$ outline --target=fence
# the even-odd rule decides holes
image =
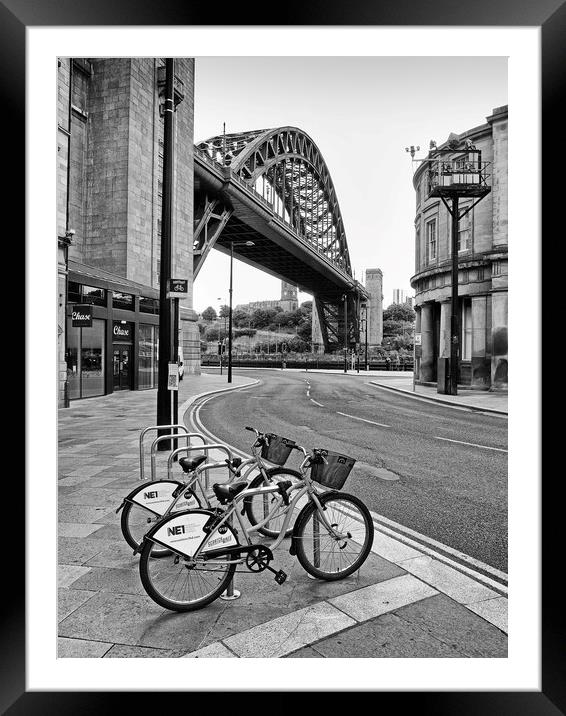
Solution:
[[[306,358],[283,358],[281,354],[277,354],[270,357],[266,355],[259,355],[255,357],[240,358],[232,356],[232,367],[259,367],[283,368],[283,362],[286,368],[302,369],[306,370],[325,369],[342,370],[344,365],[344,358],[336,359],[310,357]],[[368,370],[373,371],[413,371],[413,359],[405,359],[398,362],[394,360],[388,362],[382,359],[368,357]],[[219,356],[214,354],[202,354],[201,359],[201,366],[220,366]],[[361,370],[365,370],[365,362],[362,357],[356,365]],[[352,367],[351,360],[348,360],[348,370]],[[226,357],[224,355],[222,365],[226,366]]]

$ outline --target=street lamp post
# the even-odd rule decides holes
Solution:
[[[239,243],[231,241],[230,244],[230,268],[229,291],[229,310],[228,333],[228,361],[227,382],[232,383],[232,302],[233,280],[233,249],[234,245],[238,245],[251,247],[255,245],[253,241],[239,242]]]

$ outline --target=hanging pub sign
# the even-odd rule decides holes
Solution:
[[[132,341],[133,336],[132,329],[132,324],[128,322],[124,322],[115,320],[113,323],[112,332],[114,341]]]
[[[188,294],[188,280],[184,279],[169,279],[168,282],[166,298],[187,298]]]
[[[92,313],[92,304],[76,304],[72,306],[72,327],[92,327],[92,321],[93,317]]]

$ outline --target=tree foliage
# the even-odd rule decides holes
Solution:
[[[391,304],[383,312],[383,321],[404,321],[413,323],[416,319],[416,314],[413,308],[407,304]]]
[[[216,310],[211,306],[208,306],[202,313],[202,318],[207,321],[212,321],[216,320],[217,316]]]

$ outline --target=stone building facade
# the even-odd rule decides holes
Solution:
[[[59,326],[60,404],[73,399],[110,393],[118,390],[156,387],[159,310],[159,288],[163,154],[163,119],[160,110],[165,82],[163,58],[61,58],[58,62],[58,104],[57,227],[59,246]],[[194,59],[178,58],[175,62],[175,149],[172,253],[173,277],[189,279],[188,298],[180,303],[180,342],[186,372],[200,372],[200,355],[196,312],[192,308],[193,155]],[[72,313],[76,304],[91,306],[92,325],[86,329],[73,326]]]
[[[490,163],[487,168],[488,180],[491,190],[459,223],[459,273],[458,277],[460,340],[459,385],[478,389],[507,390],[507,277],[508,226],[507,217],[507,154],[508,120],[507,105],[494,109],[484,124],[457,135],[452,135],[439,149],[454,147],[454,157],[461,153],[468,139],[480,151],[482,160]],[[451,238],[451,217],[440,198],[427,198],[427,164],[424,160],[415,172],[413,179],[416,197],[415,238],[415,273],[410,282],[415,291],[416,333],[421,335],[420,355],[416,359],[417,383],[436,383],[438,359],[450,356]],[[460,212],[474,202],[473,198],[460,200]]]

